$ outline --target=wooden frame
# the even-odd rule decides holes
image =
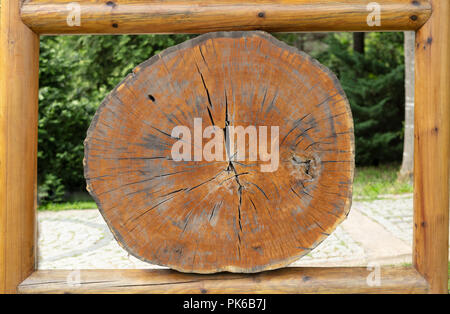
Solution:
[[[381,25],[372,27],[367,24],[367,1],[361,0],[320,1],[304,0],[261,1],[219,0],[210,1],[198,0],[142,1],[128,0],[102,1],[80,0],[81,14],[81,25],[71,27],[66,23],[69,0],[3,0],[1,6],[0,71],[0,292],[8,293],[59,292],[145,292],[228,293],[375,292],[422,292],[447,293],[447,274],[449,222],[449,158],[450,136],[450,23],[450,4],[448,0],[378,0],[381,10]],[[289,268],[253,275],[228,274],[204,275],[182,274],[167,270],[115,270],[106,272],[99,270],[81,271],[81,285],[72,287],[66,283],[67,271],[36,271],[36,182],[39,34],[176,33],[180,32],[201,33],[218,30],[250,30],[255,29],[274,31],[347,31],[416,30],[416,48],[414,226],[413,268],[382,268],[383,286],[371,287],[366,284],[367,270],[360,268]]]

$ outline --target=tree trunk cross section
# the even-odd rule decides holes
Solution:
[[[118,242],[131,254],[144,261],[169,267],[183,272],[212,273],[223,271],[251,273],[283,267],[308,253],[327,237],[348,214],[351,202],[354,167],[354,146],[353,123],[348,102],[336,78],[329,70],[307,55],[263,32],[218,32],[203,35],[168,49],[139,65],[105,98],[92,121],[85,143],[85,174],[88,189],[96,201],[99,209]],[[193,122],[200,117],[203,129],[213,125],[224,131],[224,160],[174,160],[172,152],[174,144],[186,141],[193,152],[199,147],[194,140],[171,135],[176,126],[186,126],[193,138],[198,134]],[[267,127],[267,144],[259,139],[266,152],[275,152],[270,143],[275,132],[270,128],[279,127],[275,141],[279,147],[279,163],[269,171],[261,171],[270,161],[249,159],[250,142],[248,136],[245,145],[247,152],[245,160],[237,160],[228,147],[227,135],[230,126]],[[204,137],[200,145],[204,146],[211,140]]]

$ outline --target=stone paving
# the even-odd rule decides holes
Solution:
[[[413,216],[412,207],[413,209],[412,197],[407,198],[399,198],[391,201],[391,206],[386,206],[386,200],[377,200],[370,202],[366,202],[358,203],[357,209],[384,227],[396,237],[402,240],[409,245],[412,245],[413,225]]]
[[[349,217],[331,235],[309,254],[293,264],[308,266],[353,266],[358,265],[365,266],[372,262],[381,264],[411,263],[412,224],[412,195],[407,195],[402,197],[379,200],[370,202],[362,201],[354,201]],[[56,212],[38,212],[38,269],[96,269],[131,268],[159,268],[161,267],[143,262],[131,256],[117,244],[103,219],[97,210],[71,210]]]

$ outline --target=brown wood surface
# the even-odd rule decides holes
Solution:
[[[308,253],[330,234],[347,215],[350,208],[354,164],[353,123],[348,102],[336,78],[330,71],[308,56],[262,32],[228,32],[206,34],[171,48],[141,64],[104,99],[91,124],[85,144],[85,175],[88,187],[102,214],[119,243],[132,254],[140,259],[186,272],[210,273],[219,271],[254,272],[282,267]],[[262,161],[237,161],[224,155],[223,161],[173,161],[171,154],[172,145],[179,140],[170,135],[176,125],[186,125],[194,135],[193,122],[196,117],[203,118],[203,128],[213,124],[223,129],[227,126],[279,126],[279,168],[273,172],[261,172]]]
[[[450,114],[450,2],[446,0],[432,0],[433,12],[431,19],[416,33],[415,66],[415,131],[414,154],[414,243],[414,263],[418,270],[429,281],[432,293],[448,293],[448,283],[449,189]]]
[[[371,271],[363,267],[341,268],[288,268],[256,274],[232,274],[226,273],[210,275],[184,274],[169,270],[82,270],[78,273],[68,270],[38,270],[18,286],[19,293],[179,293],[195,294],[206,293],[226,294],[249,293],[268,293],[272,294],[291,293],[428,293],[428,284],[415,269],[408,267],[384,267],[380,269],[380,286],[370,284]]]
[[[0,293],[14,293],[18,284],[26,278],[35,268],[35,239],[36,227],[35,216],[37,155],[38,81],[39,37],[25,26],[22,22],[19,15],[19,0],[11,0],[1,2],[0,53]]]
[[[83,34],[87,33],[108,34],[147,33],[204,33],[213,31],[248,30],[263,30],[273,32],[312,31],[366,31],[389,30],[416,30],[426,21],[431,13],[431,8],[427,0],[376,0],[381,9],[381,24],[377,26],[369,26],[367,22],[368,11],[367,4],[371,1],[363,0],[268,0],[252,1],[230,0],[110,0],[81,0],[76,2],[81,8],[81,25],[72,27],[66,22],[70,11],[66,5],[74,0],[26,0],[23,5],[21,16],[25,23],[36,32],[42,34]]]

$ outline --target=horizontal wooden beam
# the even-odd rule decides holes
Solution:
[[[431,13],[431,6],[427,0],[378,0],[380,17],[379,24],[376,19],[377,6],[368,6],[369,0],[262,0],[258,1],[240,0],[108,0],[80,0],[75,2],[71,0],[25,0],[21,10],[21,16],[25,24],[38,34],[126,34],[149,33],[204,33],[214,31],[253,30],[262,30],[270,32],[323,31],[373,31],[416,30],[425,23]]]
[[[428,292],[428,284],[418,273],[415,269],[408,267],[399,267],[381,268],[379,272],[362,267],[352,268],[296,268],[292,267],[255,274],[242,274],[222,273],[211,275],[187,274],[169,270],[83,270],[79,271],[61,270],[39,270],[34,273],[18,286],[18,293],[190,293],[219,293],[223,294],[244,293],[424,293]]]

